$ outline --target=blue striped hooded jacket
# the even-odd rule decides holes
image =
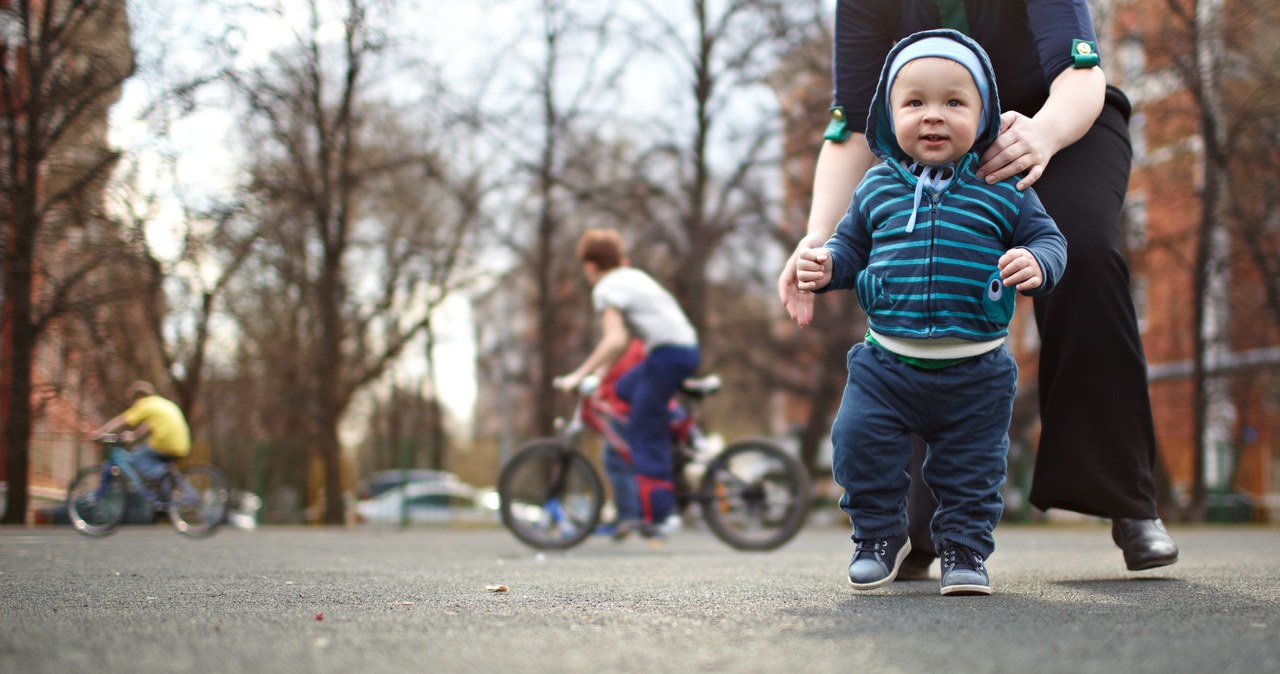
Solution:
[[[959,338],[970,341],[988,341],[1004,337],[1014,309],[1014,288],[1002,286],[997,260],[1010,248],[1024,247],[1034,255],[1043,273],[1043,284],[1025,294],[1040,295],[1050,292],[1066,269],[1066,241],[1032,189],[1017,191],[1015,177],[990,186],[975,175],[981,154],[995,138],[1000,128],[998,96],[990,60],[976,43],[953,30],[934,30],[915,34],[899,42],[889,54],[868,114],[866,137],[873,151],[884,161],[869,170],[855,191],[852,203],[826,246],[833,261],[833,280],[822,290],[854,288],[872,330],[880,334],[905,339]],[[971,150],[955,163],[955,178],[938,193],[927,187],[915,207],[917,179],[901,162],[911,162],[899,145],[889,123],[887,67],[905,46],[925,37],[952,37],[977,53],[990,85],[990,96],[984,102],[985,125]],[[916,221],[908,226],[913,210]]]

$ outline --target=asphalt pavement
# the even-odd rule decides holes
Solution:
[[[185,540],[166,526],[125,527],[106,539],[89,539],[64,527],[0,528],[0,673],[299,672],[313,673],[440,672],[978,672],[1280,672],[1280,527],[1170,527],[1183,552],[1178,565],[1134,574],[1126,571],[1104,523],[1065,525],[1003,526],[997,530],[997,552],[989,561],[995,594],[989,597],[941,597],[936,580],[901,582],[864,594],[848,589],[844,572],[853,546],[842,528],[810,526],[787,547],[772,553],[737,553],[703,531],[683,530],[659,547],[640,540],[594,539],[568,553],[536,553],[500,529],[261,528],[254,531],[223,529],[207,540]]]

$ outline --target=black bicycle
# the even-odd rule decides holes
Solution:
[[[710,530],[725,543],[739,550],[754,551],[774,550],[791,540],[803,526],[811,505],[811,484],[805,468],[772,440],[757,438],[734,442],[719,452],[707,452],[705,438],[696,421],[699,402],[720,390],[720,381],[715,375],[685,381],[679,394],[687,416],[672,424],[676,500],[683,511],[695,505]],[[580,448],[584,428],[611,433],[606,419],[617,416],[595,393],[599,381],[589,377],[579,388],[580,399],[569,422],[561,424],[558,436],[535,439],[521,447],[503,467],[499,480],[502,522],[519,540],[537,549],[566,549],[582,543],[599,524],[606,496],[600,472]],[[622,438],[610,433],[611,442],[622,443]]]
[[[118,434],[106,434],[98,441],[103,445],[104,460],[101,465],[83,468],[70,483],[67,494],[67,508],[71,523],[78,532],[91,536],[104,536],[115,530],[125,516],[127,487],[143,495],[157,512],[166,511],[175,530],[188,537],[203,537],[209,535],[226,520],[230,501],[230,488],[224,475],[216,467],[199,465],[179,469],[176,464],[170,464],[168,472],[154,483],[149,484],[134,470],[130,455]]]

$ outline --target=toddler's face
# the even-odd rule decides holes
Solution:
[[[942,164],[954,161],[969,151],[973,146],[982,112],[981,98],[973,78],[964,66],[947,58],[926,57],[910,61],[899,70],[890,92],[890,100],[896,138],[902,149],[915,160],[927,164]]]

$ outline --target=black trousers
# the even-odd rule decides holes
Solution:
[[[1067,271],[1054,291],[1035,301],[1035,314],[1041,338],[1039,392],[1042,429],[1029,499],[1039,509],[1059,508],[1104,517],[1153,518],[1157,515],[1153,472],[1156,446],[1145,359],[1130,292],[1129,271],[1123,255],[1119,224],[1132,160],[1127,119],[1127,101],[1115,90],[1108,92],[1108,104],[1086,136],[1054,157],[1035,189],[1068,241]]]
[[[1097,121],[1082,139],[1055,155],[1034,188],[1069,243],[1066,274],[1051,293],[1035,300],[1035,316],[1041,339],[1039,369],[1039,401],[1042,426],[1029,500],[1040,510],[1058,508],[1101,517],[1152,518],[1157,516],[1153,471],[1156,446],[1144,355],[1130,292],[1129,271],[1122,250],[1120,218],[1127,190],[1132,157],[1128,125],[1128,103],[1117,90],[1108,90],[1107,103]],[[913,458],[911,491],[908,506],[913,547],[928,552],[928,523],[935,505],[919,477],[919,462]],[[917,447],[916,458],[923,459],[923,447]]]

